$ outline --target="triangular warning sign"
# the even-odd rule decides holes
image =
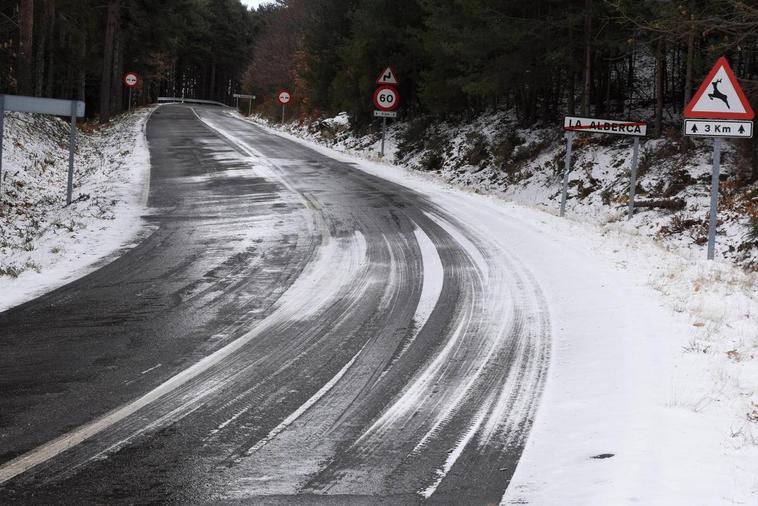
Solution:
[[[376,84],[381,85],[395,85],[399,84],[394,71],[391,67],[387,67],[379,76],[376,81]]]
[[[720,57],[685,109],[683,116],[687,118],[732,119],[750,120],[754,118],[754,112],[725,57]]]

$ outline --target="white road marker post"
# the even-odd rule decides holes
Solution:
[[[567,148],[565,160],[565,165],[563,177],[560,213],[561,218],[565,216],[565,210],[566,206],[569,175],[571,167],[572,147],[573,141],[575,134],[573,131],[568,131],[565,135],[567,143]]]
[[[639,151],[639,136],[634,138],[633,156],[631,166],[631,176],[630,183],[629,202],[628,219],[631,220],[634,213],[637,179],[638,173]]]
[[[717,223],[717,218],[719,191],[720,163],[721,147],[721,139],[717,137],[714,140],[712,168],[711,195],[709,224],[708,241],[708,260],[713,260],[715,256],[715,247]]]

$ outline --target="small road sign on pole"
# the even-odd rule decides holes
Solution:
[[[374,117],[387,118],[397,118],[398,114],[396,111],[384,111],[376,110],[372,113]]]
[[[560,215],[564,217],[568,186],[568,175],[570,171],[571,159],[571,146],[574,133],[595,133],[630,136],[634,136],[633,152],[631,170],[628,219],[631,219],[634,213],[634,202],[636,190],[640,142],[638,138],[646,136],[647,130],[647,124],[643,122],[574,117],[564,117],[564,128],[567,132],[567,144],[566,167],[564,173]]]
[[[85,103],[81,101],[75,101],[0,94],[0,191],[2,187],[2,150],[3,130],[4,124],[3,119],[4,111],[33,113],[71,117],[71,127],[69,139],[69,163],[67,193],[67,206],[72,202],[73,179],[74,165],[74,157],[76,146],[76,117],[83,117],[85,113]],[[0,202],[2,201],[0,192]]]
[[[282,106],[282,125],[285,121],[285,112],[286,104],[290,102],[292,97],[289,91],[285,90],[280,90],[277,96],[277,100]]]
[[[685,119],[684,132],[686,136],[714,137],[712,165],[711,195],[707,253],[707,258],[712,261],[715,257],[715,245],[716,241],[721,149],[721,138],[751,138],[753,134],[753,124],[754,112],[726,58],[720,57],[698,89],[683,113]]]
[[[251,116],[252,112],[252,103],[256,98],[257,97],[253,95],[239,94],[234,93],[233,96],[234,97],[236,102],[235,103],[236,108],[239,109],[239,99],[247,99],[249,102],[249,111],[248,116]]]
[[[387,67],[382,72],[377,79],[376,82],[377,85],[397,85],[400,83],[397,79],[396,74],[391,67]]]
[[[377,109],[374,113],[374,117],[382,117],[381,157],[384,157],[385,151],[386,127],[386,122],[388,117],[396,117],[397,114],[393,111],[399,106],[400,98],[397,89],[390,85],[381,85],[375,91],[373,97],[373,103]],[[394,75],[390,72],[392,79],[395,79]]]
[[[132,93],[134,88],[138,85],[139,81],[139,76],[134,72],[129,72],[124,75],[123,80],[124,84],[128,87],[129,91],[128,111],[131,112],[132,106]]]

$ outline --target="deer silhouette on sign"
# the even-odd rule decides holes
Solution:
[[[726,105],[729,110],[730,106],[728,102],[728,97],[720,91],[718,89],[718,85],[722,82],[722,78],[711,83],[713,89],[713,93],[709,94],[708,96],[711,100],[716,99],[722,100]]]

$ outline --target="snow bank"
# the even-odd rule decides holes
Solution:
[[[5,124],[0,216],[0,311],[12,307],[84,275],[121,249],[128,247],[144,231],[141,216],[145,210],[149,180],[149,154],[144,133],[146,121],[153,109],[143,109],[131,115],[123,115],[101,130],[87,132],[87,126],[77,132],[73,201],[70,206],[66,206],[66,186],[68,166],[68,124],[58,118],[8,112],[5,117]]]

